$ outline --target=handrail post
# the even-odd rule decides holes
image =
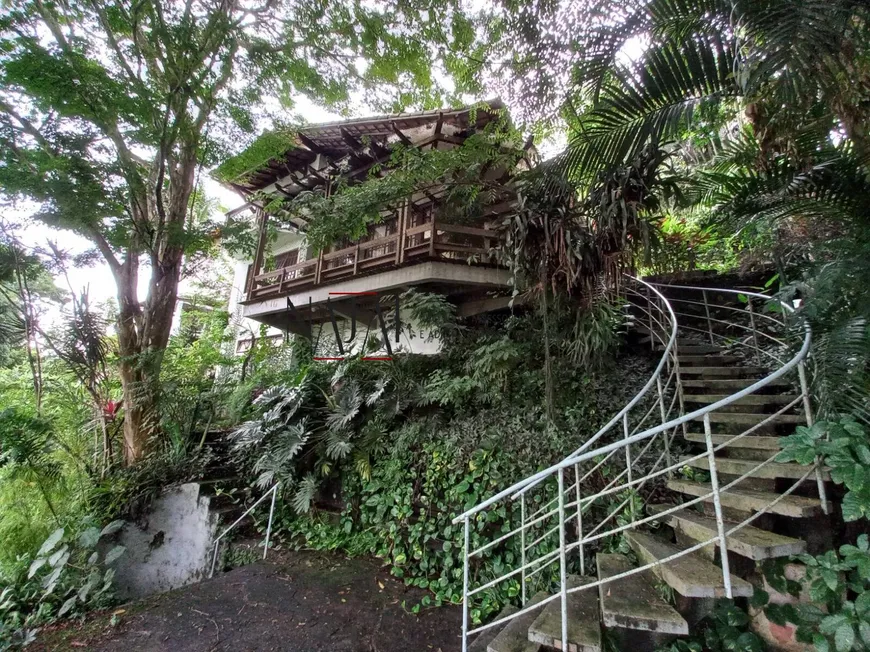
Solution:
[[[761,353],[758,341],[757,331],[752,303],[752,297],[747,296],[747,301],[750,318],[750,324],[751,326],[756,358],[760,363],[761,360]]]
[[[265,540],[263,558],[265,560],[268,552],[272,527],[278,484],[276,484],[272,490],[272,497]]]
[[[713,334],[712,323],[710,315],[709,306],[707,295],[707,289],[702,290],[703,300],[707,323],[710,342],[711,345],[715,345],[715,342]]]
[[[576,511],[576,515],[578,538],[578,546],[580,566],[580,571],[581,575],[585,575],[585,560],[583,540],[583,524],[580,485],[580,473],[579,464],[574,464],[575,478],[575,489]]]
[[[664,395],[660,376],[657,376],[656,380],[658,397],[660,407],[661,421],[662,425],[667,422],[667,417],[664,398]],[[670,434],[665,430],[662,434],[664,438],[664,442],[666,462],[666,466],[670,469],[671,464],[670,445]],[[668,479],[672,478],[672,470],[668,470],[667,475]]]
[[[652,302],[650,288],[645,288],[647,302],[648,314],[647,313],[650,334],[649,334],[651,346],[651,350],[655,350],[654,323],[652,313],[653,312],[652,308],[653,304]]]
[[[559,511],[559,529],[560,563],[561,603],[561,628],[562,650],[568,650],[567,596],[567,575],[566,552],[565,511],[564,507],[565,503],[564,484],[564,468],[560,468],[558,473]]]
[[[526,501],[525,492],[521,496],[521,528],[520,532],[521,542],[521,603],[524,607],[526,603],[526,535],[525,531],[526,523]]]
[[[682,384],[681,375],[681,367],[679,361],[679,352],[678,345],[675,341],[674,345],[673,356],[674,362],[675,384],[678,397],[679,413],[680,417],[685,415],[684,389]],[[685,421],[681,424],[684,438],[688,432],[688,427]]]
[[[803,360],[798,363],[798,371],[802,400],[804,408],[807,426],[811,428],[814,423],[809,393],[809,388],[806,373],[805,363]],[[818,491],[822,509],[825,514],[829,514],[829,506],[827,500],[825,488],[821,470],[821,459],[818,455],[815,461],[815,473]]]
[[[716,518],[724,585],[727,598],[732,599],[732,589],[726,537],[720,497],[717,468],[712,439],[710,413],[706,412],[704,416],[704,427],[713,498]]]
[[[470,524],[469,517],[464,518],[464,557],[463,580],[463,611],[462,634],[462,652],[467,652],[468,642],[468,625],[469,607],[468,603],[469,579]]]
[[[629,492],[633,491],[632,481],[632,470],[631,461],[630,444],[625,444],[625,457],[629,490]],[[628,412],[623,413],[623,421],[624,439],[628,439],[630,435],[630,429],[629,425]],[[636,519],[634,507],[634,501],[630,495],[629,498],[629,509],[631,516],[631,520],[633,523]]]
[[[218,552],[219,540],[216,540],[214,544],[214,550],[213,555],[212,562],[209,574],[209,578],[213,577],[215,570],[217,559]]]

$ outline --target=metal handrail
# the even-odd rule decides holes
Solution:
[[[264,545],[263,559],[265,560],[268,552],[274,512],[277,492],[281,482],[277,482],[265,493],[214,540],[213,546],[214,550],[213,555],[209,578],[213,577],[216,565],[220,540],[227,534],[240,522],[271,494],[272,497]]]
[[[497,502],[509,494],[515,494],[512,498],[517,497],[543,480],[570,466],[622,447],[626,443],[634,443],[673,427],[692,421],[705,414],[716,411],[737,401],[780,378],[796,367],[806,358],[811,342],[810,324],[804,323],[805,337],[800,351],[784,365],[764,378],[738,392],[716,402],[633,436],[630,440],[625,440],[579,455],[596,441],[620,420],[646,395],[664,366],[669,351],[676,338],[676,325],[672,334],[666,351],[652,376],[629,404],[582,446],[561,461],[513,485],[454,518],[452,523],[457,524]],[[717,291],[733,292],[735,294],[750,295],[768,300],[772,298],[762,294],[717,289]],[[688,289],[703,289],[687,286],[667,286]],[[781,303],[788,310],[793,312],[793,308]],[[651,285],[641,281],[645,285]]]
[[[664,368],[668,357],[675,347],[677,334],[677,326],[676,319],[671,309],[672,323],[673,327],[663,354],[656,368],[644,386],[637,393],[627,405],[623,408],[591,438],[570,455],[566,459],[583,452],[621,421],[630,410],[647,395],[655,384],[656,379]],[[452,523],[456,524],[479,512],[510,494],[514,494],[511,499],[516,499],[527,490],[533,488],[540,481],[552,475],[562,467],[557,464],[513,485],[454,518]],[[639,279],[626,275],[629,279],[634,280],[649,288],[670,307],[663,295],[651,285]],[[566,466],[571,466],[570,462],[563,461]]]
[[[726,537],[755,519],[756,515],[726,531],[719,495],[775,459],[775,454],[732,482],[720,488],[714,454],[734,441],[774,422],[781,415],[803,403],[807,424],[813,425],[805,367],[811,343],[811,330],[803,323],[803,340],[798,351],[786,362],[760,380],[715,402],[689,412],[684,409],[679,360],[676,343],[678,329],[677,314],[659,287],[701,292],[704,302],[684,301],[704,305],[704,314],[687,316],[707,322],[710,343],[726,336],[714,334],[713,323],[739,326],[750,334],[758,353],[769,353],[758,346],[759,334],[788,349],[788,342],[757,330],[752,300],[776,301],[785,315],[795,312],[788,304],[759,293],[737,290],[674,285],[665,286],[632,279],[647,290],[647,296],[635,291],[647,303],[637,306],[643,314],[636,322],[648,325],[652,347],[659,341],[664,350],[655,371],[644,386],[626,406],[582,446],[559,462],[516,483],[457,516],[452,523],[464,523],[465,543],[463,626],[463,651],[469,635],[495,626],[561,598],[562,612],[562,646],[567,645],[567,595],[664,563],[713,543],[719,543],[725,594],[731,598],[732,592]],[[584,546],[599,540],[660,519],[664,516],[711,498],[716,512],[717,534],[708,540],[663,560],[659,560],[621,575],[568,590],[566,582],[566,554],[577,549],[580,554],[580,572],[584,573]],[[529,605],[512,615],[470,630],[468,626],[468,598],[511,578],[521,576],[522,605],[526,605],[526,582],[534,575],[555,563],[558,558],[561,590],[533,606]],[[796,368],[799,376],[801,395],[755,425],[714,448],[712,441],[711,415],[774,382]],[[656,515],[638,518],[632,496],[650,480],[673,472],[691,461],[705,459],[710,473],[710,491]],[[469,547],[471,517],[509,496],[521,500],[521,526],[472,551]],[[469,587],[469,558],[519,535],[521,557],[519,566],[473,588]],[[688,423],[700,420],[704,423],[706,452],[673,463],[670,458],[670,444],[681,426],[685,434]],[[711,315],[707,292],[746,296],[748,322],[752,325],[724,321]],[[625,450],[625,469],[610,480],[604,490],[587,497],[581,497],[580,483],[616,453]],[[633,492],[618,500],[598,524],[584,533],[583,514],[601,497],[629,490]],[[557,494],[528,517],[526,511],[527,493],[554,475],[558,481]],[[656,385],[658,399],[631,428],[629,414]],[[818,462],[783,495],[792,491],[815,471],[822,510],[828,511],[821,471]],[[641,468],[638,464],[659,438],[665,445],[650,467],[646,462],[641,477],[631,477]],[[591,449],[607,432],[614,432],[620,420],[623,425],[623,437],[617,441]],[[566,512],[576,510],[578,539],[566,543],[566,520],[576,518]],[[555,550],[534,549],[558,533],[559,541]],[[629,523],[617,523],[602,531],[606,523],[621,513],[632,517]],[[661,423],[644,428],[658,405]],[[580,465],[597,459],[598,463],[581,478]],[[787,331],[789,321],[768,317],[763,323],[773,322]],[[565,471],[573,466],[574,480],[566,488]],[[631,446],[647,442],[632,460]],[[575,499],[566,501],[566,492],[577,494]],[[713,306],[739,311],[732,306]],[[527,534],[531,534],[532,543],[526,544]],[[678,416],[670,418],[676,406]],[[779,498],[762,510],[770,509]],[[671,390],[674,397],[665,400]],[[558,517],[554,527],[551,518]]]

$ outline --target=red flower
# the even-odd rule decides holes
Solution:
[[[110,399],[106,403],[103,408],[104,415],[107,420],[113,421],[122,405],[122,401],[115,401]]]

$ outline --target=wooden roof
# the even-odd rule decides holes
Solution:
[[[319,165],[321,171],[342,169],[346,171],[367,167],[389,154],[390,147],[397,142],[411,143],[414,139],[408,137],[407,132],[435,123],[439,132],[446,125],[452,126],[454,131],[467,132],[483,126],[492,120],[497,112],[505,107],[498,99],[484,103],[480,107],[468,106],[457,109],[395,114],[317,124],[302,128],[297,133],[295,147],[290,148],[279,157],[273,158],[233,180],[227,181],[227,185],[244,195],[263,189],[289,176],[294,179],[293,188],[277,187],[277,191],[291,195],[304,189],[323,184],[323,178],[314,167]]]

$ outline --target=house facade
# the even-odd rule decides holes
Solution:
[[[314,125],[300,129],[286,152],[223,182],[237,192],[246,202],[227,215],[247,215],[257,223],[259,237],[253,259],[236,261],[230,309],[240,325],[236,352],[244,351],[267,325],[267,337],[279,339],[287,332],[334,343],[342,354],[357,349],[368,333],[384,330],[383,313],[396,307],[396,297],[410,287],[447,296],[462,317],[507,306],[510,274],[498,261],[499,234],[495,227],[513,204],[512,177],[518,170],[490,169],[484,171],[488,184],[505,188],[470,221],[452,222],[448,188],[430,186],[382,209],[380,222],[369,226],[363,238],[335,243],[316,251],[306,240],[307,221],[297,215],[275,215],[273,196],[292,201],[304,193],[318,193],[328,197],[335,187],[363,183],[374,174],[390,174],[389,162],[396,147],[444,150],[462,146],[466,139],[503,115],[504,107],[498,101],[479,107],[390,115]],[[395,342],[388,349],[422,353],[438,351],[438,341],[412,324]],[[520,157],[519,170],[533,164],[535,153],[529,140]],[[398,306],[403,323],[409,318]],[[281,229],[269,228],[280,219]]]

